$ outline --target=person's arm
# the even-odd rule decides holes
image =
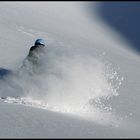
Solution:
[[[36,48],[36,46],[32,46],[29,51],[29,52],[28,56],[32,56],[33,52]]]
[[[34,48],[34,46],[32,46],[29,51],[28,55],[26,57],[23,61],[21,68],[26,67],[26,66],[28,62],[29,60],[30,62],[30,58],[31,58],[33,54],[32,55]]]

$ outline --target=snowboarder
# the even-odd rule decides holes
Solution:
[[[33,64],[37,64],[37,62],[41,54],[44,52],[45,42],[43,39],[37,39],[35,42],[34,46],[31,47],[29,51],[29,53],[26,59],[29,59],[27,60],[33,63]]]
[[[31,47],[29,51],[29,53],[23,62],[23,64],[20,69],[24,69],[28,70],[29,73],[33,73],[35,71],[40,67],[41,67],[42,63],[41,60],[42,62],[42,56],[43,56],[45,52],[45,48],[46,44],[44,40],[42,39],[37,39],[35,42],[34,46]]]

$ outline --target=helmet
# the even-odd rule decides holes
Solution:
[[[42,39],[37,39],[35,42],[35,47],[37,45],[41,45],[45,46],[45,41]]]

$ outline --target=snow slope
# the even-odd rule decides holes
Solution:
[[[39,137],[54,138],[61,137],[69,138],[79,137],[77,138],[88,137],[96,138],[105,137],[139,137],[139,95],[139,56],[131,50],[127,49],[128,43],[116,33],[111,30],[96,14],[96,9],[91,18],[86,8],[86,4],[81,2],[0,2],[0,28],[1,32],[0,37],[0,66],[4,68],[12,69],[15,74],[0,81],[0,96],[5,98],[0,98],[0,108],[1,112],[0,123],[0,137]],[[43,66],[35,71],[39,74],[29,77],[25,71],[22,71],[18,74],[19,69],[31,46],[37,38],[44,38],[47,43],[46,52],[42,60]]]

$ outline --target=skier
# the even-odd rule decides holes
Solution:
[[[45,52],[45,48],[46,44],[44,40],[42,39],[37,39],[35,42],[34,46],[31,47],[27,56],[23,62],[23,64],[20,69],[20,70],[22,69],[26,70],[24,69],[28,70],[29,73],[32,74],[30,73],[35,73],[35,70],[36,72],[38,68],[41,68],[42,64],[42,56],[43,56]]]
[[[34,46],[31,47],[29,51],[29,53],[27,57],[28,61],[32,62],[33,64],[37,64],[37,62],[41,54],[44,52],[45,42],[43,39],[37,39],[35,42]]]

